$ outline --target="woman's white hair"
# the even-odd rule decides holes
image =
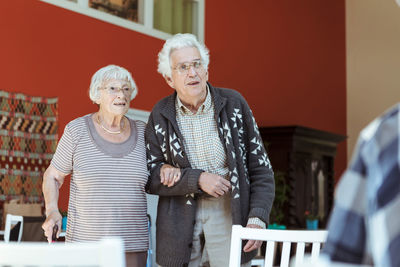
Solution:
[[[209,51],[205,45],[198,42],[197,38],[192,34],[187,33],[183,34],[179,33],[173,36],[167,40],[158,55],[158,72],[165,77],[171,77],[171,73],[170,56],[173,51],[177,49],[189,47],[193,47],[197,48],[200,54],[202,63],[205,69],[208,70],[209,58]]]
[[[123,80],[128,82],[133,90],[131,96],[130,100],[134,99],[137,94],[138,90],[136,84],[129,71],[122,67],[114,65],[109,65],[100,69],[92,76],[89,90],[89,94],[91,101],[96,102],[100,97],[100,91],[99,91],[106,81],[113,79],[118,80]]]

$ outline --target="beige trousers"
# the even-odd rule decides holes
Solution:
[[[201,198],[198,200],[198,204],[196,216],[196,222],[194,227],[192,253],[189,267],[200,267],[207,266],[214,267],[229,266],[230,245],[232,224],[231,205],[231,196],[228,194],[219,198],[210,197],[208,198]],[[249,263],[243,264],[240,266],[250,266],[250,261]]]

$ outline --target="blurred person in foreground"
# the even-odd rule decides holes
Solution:
[[[159,195],[157,219],[157,239],[156,260],[162,266],[184,266],[195,267],[209,265],[213,267],[228,266],[232,223],[254,228],[266,228],[274,197],[274,178],[272,169],[252,113],[245,99],[236,90],[217,88],[208,83],[208,72],[209,56],[207,48],[198,42],[193,34],[177,34],[166,41],[158,56],[159,63],[158,70],[169,86],[175,90],[172,94],[159,101],[153,108],[146,129],[146,137],[148,164],[150,175],[147,187],[148,192]],[[242,262],[249,266],[262,241],[249,240],[244,247]],[[169,168],[170,172],[163,172],[168,163],[176,169]]]
[[[400,131],[400,103],[368,125],[360,134],[350,165],[340,180],[335,195],[335,205],[328,226],[328,236],[323,251],[324,266],[329,266],[329,262],[361,264],[371,264],[375,266],[390,267],[400,266]]]

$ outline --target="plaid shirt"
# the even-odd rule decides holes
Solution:
[[[209,90],[207,85],[207,95],[205,100],[196,113],[194,113],[184,106],[178,97],[176,97],[175,106],[177,122],[183,137],[183,144],[187,154],[191,166],[196,169],[201,169],[207,172],[217,174],[226,178],[229,179],[228,174],[229,172],[225,150],[218,134],[217,124],[214,118],[215,114],[214,107]],[[256,217],[250,217],[247,224],[252,224],[257,225],[265,229],[266,225],[262,220]]]
[[[196,113],[194,113],[184,106],[178,97],[176,98],[175,105],[177,122],[183,137],[183,144],[187,154],[191,166],[196,169],[201,169],[207,172],[217,174],[224,177],[227,177],[229,172],[225,150],[219,137],[218,132],[217,124],[214,118],[214,106],[211,100],[211,96],[208,90],[207,95],[205,100]]]
[[[374,121],[361,132],[351,164],[341,179],[336,192],[335,206],[328,227],[329,232],[327,242],[324,248],[325,255],[333,261],[356,263],[373,263],[377,266],[387,267],[394,266],[400,266],[400,162],[399,140],[400,136],[400,113],[400,104],[399,104]]]

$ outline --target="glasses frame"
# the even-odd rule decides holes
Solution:
[[[133,88],[127,86],[122,87],[114,86],[106,86],[99,89],[104,90],[110,95],[117,95],[120,91],[125,95],[131,95],[134,90]],[[124,90],[127,88],[129,88],[129,91]]]
[[[171,69],[178,71],[177,72],[182,75],[187,75],[192,67],[196,73],[200,73],[200,72],[204,71],[204,66],[202,60],[193,60],[195,61],[188,62],[184,62],[177,64],[177,66]],[[182,66],[188,66],[183,69],[182,70]],[[198,66],[195,66],[195,64],[198,64]]]

